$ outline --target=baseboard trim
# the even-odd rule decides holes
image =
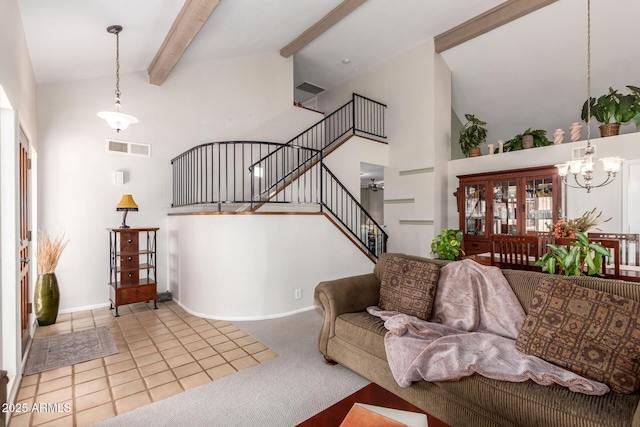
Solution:
[[[217,316],[208,314],[200,313],[190,309],[183,304],[178,300],[177,301],[174,297],[173,301],[174,301],[187,312],[195,316],[208,319],[228,321],[245,321],[266,320],[280,318],[289,316],[309,311],[315,309],[315,306],[306,307],[304,308],[288,312],[269,315],[261,316],[240,316],[236,317],[230,316]]]

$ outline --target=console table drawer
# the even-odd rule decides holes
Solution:
[[[134,287],[122,287],[115,289],[116,297],[115,298],[117,305],[122,305],[145,301],[156,300],[156,283],[153,284],[136,286]]]

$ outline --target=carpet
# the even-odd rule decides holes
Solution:
[[[31,348],[24,375],[30,375],[59,368],[118,353],[118,350],[107,326],[98,328],[34,339]]]

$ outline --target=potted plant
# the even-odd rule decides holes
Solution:
[[[486,122],[480,120],[471,114],[464,114],[467,122],[461,130],[459,140],[460,146],[465,156],[472,157],[481,155],[479,146],[486,140],[487,129],[483,126],[486,126]]]
[[[439,259],[448,260],[455,260],[461,255],[459,254],[466,255],[462,247],[462,240],[463,236],[461,231],[457,231],[452,229],[443,229],[441,234],[432,239],[431,248],[431,252],[437,255]]]
[[[511,139],[505,142],[503,149],[504,152],[520,150],[524,148],[529,148],[546,146],[554,144],[546,136],[546,131],[541,129],[533,130],[530,127],[521,134],[516,135]],[[531,146],[524,146],[523,139],[530,139],[532,143]]]
[[[572,242],[568,250],[566,246],[562,246],[551,244],[547,244],[550,251],[544,254],[534,265],[541,266],[543,272],[563,274],[566,276],[584,275],[585,265],[587,266],[587,274],[592,275],[596,274],[602,276],[601,271],[604,256],[610,257],[611,253],[599,243],[590,243],[587,237],[584,233],[579,232],[575,233],[576,241]]]
[[[37,259],[38,269],[38,274],[34,296],[35,315],[40,326],[46,326],[56,323],[60,300],[59,289],[55,272],[59,259],[68,242],[64,241],[64,236],[52,239],[47,233],[41,232],[38,237],[38,255]]]
[[[638,95],[632,88],[633,93],[626,95],[621,94],[610,87],[608,93],[597,98],[592,97],[583,104],[581,118],[586,122],[589,118],[589,107],[591,117],[593,117],[600,123],[602,123],[600,127],[601,137],[613,136],[619,134],[620,124],[628,122],[636,117],[640,111],[640,104]]]
[[[636,123],[636,127],[640,127],[640,87],[639,87],[628,85],[627,88],[631,90],[633,94],[636,98],[636,114],[633,118],[633,119]]]

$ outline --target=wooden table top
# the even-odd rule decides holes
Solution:
[[[372,383],[298,425],[298,427],[338,427],[344,419],[349,411],[355,403],[361,403],[401,410],[415,412],[427,415],[428,423],[429,427],[451,427],[440,420],[428,414],[415,406],[376,384]]]

